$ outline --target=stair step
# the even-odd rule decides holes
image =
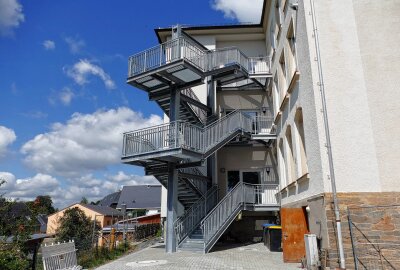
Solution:
[[[204,240],[203,238],[199,239],[194,239],[191,238],[187,239],[185,243],[191,243],[200,244],[204,244]]]
[[[186,242],[182,244],[181,247],[186,248],[194,248],[203,249],[204,247],[204,242],[200,243],[188,243]]]

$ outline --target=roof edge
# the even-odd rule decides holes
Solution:
[[[243,24],[237,23],[239,24],[223,25],[219,25],[199,26],[190,26],[186,27],[184,26],[183,25],[182,30],[188,31],[193,30],[199,30],[220,29],[235,29],[250,28],[254,28],[263,27],[263,25],[265,14],[266,5],[268,0],[264,0],[263,2],[261,18],[260,17],[260,22],[257,24]],[[160,35],[160,33],[168,31],[171,31],[171,27],[167,27],[165,28],[158,28],[154,29],[159,44],[163,43],[162,42]]]

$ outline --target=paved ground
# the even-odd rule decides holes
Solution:
[[[172,269],[176,270],[185,269],[207,270],[212,269],[232,269],[236,270],[259,269],[268,270],[273,269],[280,270],[299,269],[299,264],[284,264],[282,258],[282,253],[278,252],[271,252],[261,243],[244,246],[226,246],[217,248],[212,252],[207,254],[203,254],[181,251],[174,254],[166,254],[164,250],[164,245],[158,244],[135,253],[130,254],[96,269],[99,270],[114,270],[147,269],[151,270],[166,269]]]

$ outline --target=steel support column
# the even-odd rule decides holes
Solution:
[[[178,204],[178,171],[176,168],[176,164],[169,162],[168,165],[168,173],[167,196],[167,224],[166,243],[165,247],[167,253],[171,253],[176,252],[176,236],[174,230],[174,223],[177,218]],[[170,106],[169,117],[171,122],[179,120],[180,98],[180,91],[172,87],[171,92]],[[175,133],[173,137],[178,136]],[[175,132],[174,130],[170,132]]]
[[[168,175],[167,198],[167,224],[166,239],[166,243],[165,247],[167,253],[172,253],[176,252],[176,238],[174,230],[174,223],[177,218],[177,203],[178,198],[177,194],[178,190],[177,191],[178,175],[177,170],[174,163],[168,163]]]
[[[207,116],[209,117],[213,115],[219,116],[218,115],[218,113],[216,109],[216,91],[215,82],[212,76],[210,76],[207,81],[207,106],[212,109],[209,111]],[[217,177],[216,173],[217,163],[217,153],[213,153],[207,160],[207,176],[211,179],[211,183],[213,184],[217,184]]]

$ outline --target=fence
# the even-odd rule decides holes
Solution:
[[[348,207],[348,218],[351,242],[352,246],[354,265],[355,269],[400,269],[400,205],[392,205],[390,206],[376,206],[354,207]]]

